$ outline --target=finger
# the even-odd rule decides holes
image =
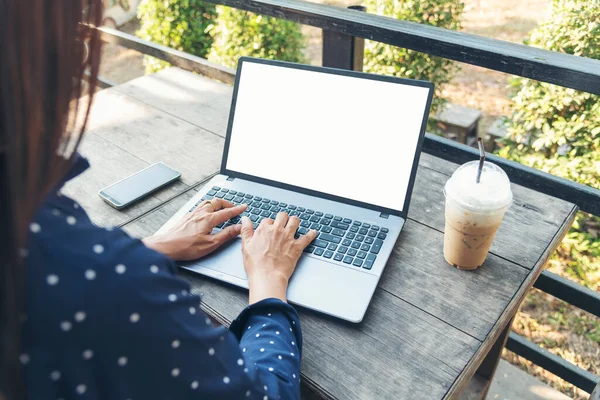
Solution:
[[[286,225],[288,221],[289,217],[287,213],[283,212],[278,212],[278,213],[274,222],[274,225],[279,227],[284,228]]]
[[[204,215],[208,213],[212,213],[214,208],[212,204],[208,201],[204,201],[198,205],[193,211],[191,214],[193,216],[199,216]]]
[[[211,223],[215,226],[232,218],[239,215],[247,209],[247,205],[242,205],[238,206],[228,207],[215,212],[210,215]]]
[[[239,235],[243,227],[239,224],[235,224],[237,225],[232,225],[213,235],[213,238],[218,247],[226,242],[231,240]]]
[[[297,216],[293,216],[289,218],[289,219],[285,228],[293,233],[295,233],[296,232],[300,224],[300,220]]]
[[[210,203],[213,207],[215,212],[223,209],[230,208],[234,207],[234,204],[229,202],[229,201],[219,198],[215,198],[210,200]]]
[[[251,220],[246,216],[243,216],[241,220],[242,221],[241,228],[241,233],[242,239],[245,243],[246,242],[252,237],[254,233],[253,224]]]
[[[269,225],[273,225],[274,221],[270,218],[264,218],[260,223],[258,228],[256,229]]]
[[[308,233],[302,236],[298,239],[297,238],[296,243],[301,246],[302,250],[308,246],[316,237],[317,233],[317,231],[311,229]]]

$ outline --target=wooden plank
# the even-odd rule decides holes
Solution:
[[[492,254],[484,267],[472,272],[459,270],[447,264],[442,255],[443,234],[416,222],[409,220],[406,224],[388,263],[379,284],[382,289],[397,297],[402,299],[477,339],[483,341],[527,275],[527,270]],[[147,216],[125,226],[126,230],[133,236],[142,237],[155,233],[196,191],[187,193],[157,209]]]
[[[230,101],[231,89],[225,85],[196,76],[176,68],[171,68],[155,75],[137,79],[119,87],[118,89],[168,112],[183,115],[185,119],[201,126],[212,125],[211,129],[220,129],[220,134],[225,134],[227,115],[223,110]],[[552,216],[563,215],[567,211],[568,205],[553,198],[548,198],[532,190],[515,187],[516,203],[506,216],[506,221],[502,226],[492,248],[493,252],[530,268],[536,260],[536,251],[527,251],[532,250],[542,251],[552,236],[560,221],[560,216],[552,221]],[[436,176],[435,187],[426,179],[424,184],[420,184],[419,176],[428,173],[420,169],[410,214],[420,221],[442,231],[444,227],[443,208],[443,185],[448,177]],[[423,153],[421,164],[437,170],[449,176],[457,166]],[[527,241],[523,241],[521,235],[514,235],[511,228],[523,222],[540,234]],[[212,107],[210,112],[197,112],[205,107]],[[220,104],[220,108],[214,109],[211,104]],[[187,99],[185,104],[179,99]]]
[[[303,362],[303,381],[310,393],[327,398],[453,398],[461,392],[507,324],[570,224],[577,209],[571,205],[524,189],[517,197],[529,205],[511,225],[523,227],[523,231],[513,231],[523,241],[554,229],[545,244],[522,248],[528,255],[520,258],[531,265],[530,270],[513,263],[509,257],[518,258],[509,248],[512,242],[499,241],[498,254],[492,254],[484,267],[474,272],[459,271],[446,264],[441,253],[443,222],[443,195],[440,188],[457,165],[424,155],[418,177],[420,200],[416,200],[417,213],[412,209],[405,227],[363,323],[354,325],[306,311],[300,311],[305,337],[305,350]],[[136,161],[147,163],[157,159],[178,163],[191,183],[201,180],[218,169],[223,142],[222,138],[195,125],[209,123],[201,119],[185,122],[211,111],[202,96],[207,86],[202,82],[183,99],[186,91],[178,88],[169,92],[168,87],[193,86],[195,78],[182,71],[164,71],[163,81],[156,81],[147,87],[142,84],[127,94],[116,88],[104,90],[97,99],[98,113],[91,117],[92,140],[104,141],[107,147],[103,150],[97,142],[90,144],[96,152],[118,166],[121,155],[132,169]],[[203,294],[202,308],[222,323],[228,324],[247,303],[247,292],[219,282],[186,273],[181,274],[191,281],[195,292]],[[134,236],[144,237],[152,234],[196,192],[193,188],[160,206],[153,205],[132,215],[135,219],[125,225],[125,230]],[[225,98],[224,85],[216,84],[214,98]],[[536,217],[548,226],[540,229]]]
[[[384,290],[377,291],[364,322],[358,325],[349,324],[308,311],[300,310],[305,342],[303,367],[304,381],[322,396],[347,399],[388,398],[393,394],[406,398],[420,392],[425,399],[430,396],[442,397],[479,345],[479,341]],[[247,305],[247,291],[192,274],[181,272],[203,296],[203,307],[220,322],[227,324]],[[125,226],[125,230],[134,236],[143,237],[154,233],[192,194],[191,190],[149,214]]]
[[[100,76],[97,76],[97,88],[104,89],[112,87],[116,85],[115,83],[109,80],[105,79]],[[91,75],[89,71],[85,71],[83,75],[83,79],[87,82],[89,82],[91,78]]]
[[[508,338],[506,345],[507,349],[526,359],[557,376],[587,392],[591,393],[600,382],[600,378],[592,373],[549,351],[541,347],[515,332],[511,332]]]
[[[92,132],[86,132],[79,150],[90,161],[91,167],[81,175],[68,182],[63,190],[66,194],[79,202],[89,215],[94,223],[103,226],[115,226],[123,223],[155,207],[168,198],[186,189],[187,185],[181,182],[171,185],[155,193],[132,206],[120,211],[113,208],[103,201],[97,194],[99,190],[111,184],[148,166],[149,163],[136,157]]]
[[[546,248],[559,228],[564,222],[564,216],[569,214],[573,207],[571,203],[513,184],[514,203],[505,216],[492,245],[491,252],[529,269],[533,267],[538,260],[539,256]],[[427,154],[422,153],[409,212],[409,217],[443,232],[445,223],[444,214],[444,206],[445,202],[443,190],[445,184],[458,165]]]
[[[155,209],[150,213],[142,216],[124,225],[123,228],[129,235],[139,238],[150,236],[156,232],[165,223],[192,197],[197,193],[197,189],[190,189],[179,196],[163,203],[161,206]]]
[[[412,221],[408,221],[380,282],[380,287],[391,294],[402,299],[436,317],[471,336],[483,341],[496,321],[498,316],[504,309],[527,274],[526,270],[500,258],[492,256],[486,267],[474,272],[461,271],[446,264],[441,253],[442,234]],[[193,194],[185,194],[151,214],[125,226],[126,231],[134,236],[143,237],[157,231]]]
[[[382,290],[377,290],[365,319],[360,325],[348,324],[321,316],[316,313],[300,310],[304,339],[304,349],[302,369],[304,383],[323,398],[356,399],[441,398],[448,387],[448,381],[459,374],[466,360],[478,345],[478,341],[394,296]],[[203,281],[203,308],[222,323],[228,324],[247,303],[247,292],[206,279],[197,278],[184,273],[192,281]]]
[[[409,219],[404,227],[380,281],[379,286],[385,290],[440,319],[458,329],[482,341],[486,338],[496,321],[528,274],[528,270],[495,255],[490,255],[484,266],[475,271],[463,271],[448,265],[443,256],[443,234]]]
[[[141,39],[133,35],[113,29],[105,27],[91,27],[91,29],[97,29],[100,33],[100,37],[102,41],[115,44],[144,53],[168,62],[176,66],[228,83],[232,84],[235,78],[235,72],[233,69],[217,64],[211,62],[207,60],[190,54],[161,45]]]
[[[190,73],[177,68],[170,68],[157,74],[137,79],[115,88],[168,113],[172,113],[198,126],[208,126],[211,131],[220,135],[225,135],[231,92],[230,87]],[[562,220],[558,218],[568,212],[568,204],[521,187],[515,187],[516,204],[509,211],[493,245],[492,252],[529,268],[535,263],[538,253],[544,249]],[[420,169],[411,206],[410,216],[441,231],[444,229],[443,205],[443,185],[457,165],[423,153],[420,164],[440,172],[440,175]],[[515,235],[512,228],[522,223],[539,233],[525,242],[521,234]]]
[[[129,95],[155,108],[159,109],[222,137],[225,137],[233,89],[232,87],[181,69],[172,67],[161,71],[155,74],[139,78],[118,86],[116,90]]]
[[[299,0],[209,0],[211,2],[293,21],[349,35],[377,41],[495,70],[576,89],[600,95],[600,61],[541,49],[533,47],[441,28],[346,9],[338,7]]]
[[[515,311],[527,288],[533,283],[535,273],[528,274],[527,270],[494,256],[489,264],[474,273],[457,270],[446,265],[435,243],[440,249],[442,233],[409,220],[383,277],[379,288],[364,323],[356,326],[320,316],[314,313],[301,311],[307,346],[303,367],[305,383],[310,386],[310,391],[326,398],[392,398],[392,393],[399,398],[412,396],[416,393],[427,393],[432,397],[451,396],[457,394],[451,390],[467,383],[472,369],[457,375],[450,386],[445,382],[459,366],[456,361],[468,359],[467,366],[472,365],[476,368],[487,353],[483,350],[485,343],[493,343],[504,326],[499,327],[505,307]],[[245,291],[217,282],[184,273],[204,294],[203,308],[222,323],[229,323],[247,302],[247,295]],[[127,231],[138,236],[150,234],[160,227],[186,200],[188,196],[184,195],[158,210],[126,226]],[[423,337],[432,333],[396,325],[401,321],[408,322],[410,327],[422,325],[421,320],[430,318],[443,324],[444,328],[475,345],[474,349],[461,347],[459,353],[447,354],[457,349],[444,348],[449,338],[445,336]],[[462,324],[461,328],[483,336],[486,322],[491,330],[482,346],[476,338],[453,326]],[[418,360],[417,365],[405,362],[398,364],[394,360]],[[526,282],[518,284],[524,275]],[[476,316],[475,323],[468,321]],[[449,389],[440,395],[442,388]],[[370,374],[362,375],[366,369]],[[544,254],[549,257],[550,250]],[[546,260],[542,257],[540,265]]]
[[[463,391],[466,386],[480,364],[501,335],[503,330],[512,319],[516,313],[527,293],[537,279],[541,271],[568,231],[573,221],[578,210],[577,206],[573,208],[570,213],[565,216],[564,222],[544,251],[540,255],[539,260],[518,289],[505,309],[500,315],[486,339],[479,348],[465,368],[460,376],[454,383],[445,396],[446,399],[453,398]]]
[[[519,184],[539,192],[553,196],[578,205],[580,210],[600,216],[600,189],[594,188],[526,166],[514,161],[508,160],[492,154],[487,154],[487,159],[503,168],[513,183]],[[478,150],[429,133],[425,136],[423,151],[437,157],[461,164],[465,162],[478,159],[479,155]]]
[[[224,144],[223,138],[158,109],[145,104],[133,97],[122,93],[116,87],[101,91],[95,96],[88,131],[95,134],[149,164],[161,161],[176,169],[182,173],[181,181],[188,185],[194,184],[219,168]],[[155,93],[151,91],[139,95],[141,99],[149,101]],[[210,109],[206,110],[199,107],[195,112],[202,113],[211,113]],[[113,178],[117,180],[127,176],[127,173]],[[186,99],[181,98],[180,103],[185,105]]]
[[[514,316],[505,327],[500,335],[489,351],[479,367],[476,374],[472,379],[476,376],[481,376],[491,382],[495,376],[498,364],[502,356],[502,352],[505,346],[514,321],[515,316]],[[486,398],[490,385],[483,392],[482,398]]]
[[[533,286],[549,294],[583,310],[588,312],[600,318],[600,293],[578,284],[571,280],[561,277],[561,276],[546,270],[541,273]]]

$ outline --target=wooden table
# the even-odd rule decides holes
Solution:
[[[515,313],[546,262],[572,223],[577,206],[513,184],[514,204],[507,213],[484,267],[474,272],[461,271],[447,265],[442,254],[444,219],[443,185],[458,165],[423,153],[421,159],[408,219],[362,324],[354,325],[299,309],[304,335],[304,349],[302,369],[304,398],[352,399],[479,398],[485,394]],[[93,167],[68,185],[65,190],[85,207],[96,224],[121,226],[132,235],[140,237],[151,235],[219,169],[232,91],[231,87],[176,68],[172,68],[98,93],[95,99],[88,131],[81,150],[91,161]],[[96,192],[103,187],[156,161],[162,161],[182,172],[182,180],[124,211],[116,211],[101,201]],[[182,272],[202,298],[202,308],[220,323],[227,324],[248,304],[246,291],[200,276]]]

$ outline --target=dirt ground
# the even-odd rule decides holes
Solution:
[[[556,354],[596,374],[600,374],[600,319],[534,289],[527,297],[513,326],[515,331]],[[513,42],[521,43],[546,15],[550,0],[465,0],[465,10],[463,16],[463,31],[470,33]],[[481,110],[484,116],[480,124],[480,132],[485,132],[494,119],[509,113],[510,75],[460,63],[460,69],[450,83],[445,86],[443,94],[450,102]],[[107,44],[103,50],[103,63],[101,67],[101,76],[115,83],[121,83],[144,75],[143,56],[136,52]],[[504,358],[573,398],[586,399],[587,395],[548,372],[505,350]],[[321,29],[304,26],[303,31],[307,39],[306,54],[312,64],[320,65],[321,61]],[[340,6],[359,4],[356,0],[315,0],[320,2]],[[137,21],[132,21],[119,29],[134,34],[139,26]]]

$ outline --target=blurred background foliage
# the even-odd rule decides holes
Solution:
[[[364,71],[372,73],[415,79],[432,81],[435,85],[436,91],[432,105],[432,116],[436,113],[445,101],[442,95],[443,86],[451,80],[457,68],[456,63],[450,60],[426,54],[373,41],[366,41],[365,48]],[[412,22],[426,24],[453,30],[460,30],[461,26],[460,20],[464,7],[462,0],[409,0],[403,1],[391,0],[365,0],[363,4],[367,7],[367,12]]]
[[[512,81],[514,92],[510,115],[507,119],[508,135],[499,155],[556,175],[596,188],[600,188],[600,97],[595,95],[529,79],[519,78]],[[552,0],[550,17],[534,30],[525,44],[532,46],[594,59],[600,59],[600,3],[577,0]],[[570,278],[595,290],[600,290],[600,218],[579,212],[574,225],[550,263],[552,269],[568,274]]]
[[[304,39],[299,25],[288,21],[263,16],[248,12],[197,0],[143,0],[138,7],[138,17],[140,21],[140,29],[136,32],[139,37],[231,67],[235,67],[240,56],[250,56],[296,62],[304,62]],[[147,56],[144,61],[147,73],[152,73],[170,65],[166,62]]]
[[[160,44],[194,55],[205,58],[211,49],[213,42],[213,38],[208,30],[214,23],[217,16],[216,5],[198,0],[143,0],[138,7],[138,17],[140,21],[140,28],[137,34],[140,38]],[[152,73],[164,68],[170,64],[146,55],[144,61],[146,68],[146,73]]]
[[[217,6],[218,19],[208,31],[214,38],[214,42],[208,57],[210,61],[233,68],[237,65],[238,57],[247,56],[294,62],[305,62],[306,60],[303,54],[305,44],[300,25],[289,21],[264,16],[245,11],[223,6]]]

